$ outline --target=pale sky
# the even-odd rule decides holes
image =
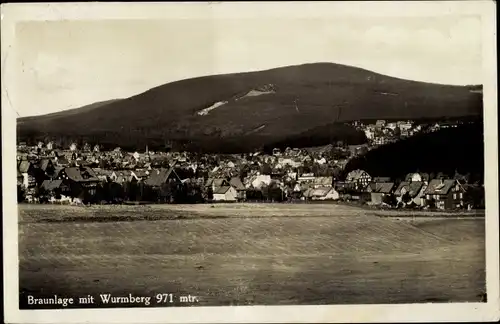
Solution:
[[[120,20],[27,22],[16,24],[17,93],[22,94],[13,99],[13,105],[20,116],[39,115],[78,107],[99,101],[133,96],[158,85],[182,79],[214,74],[252,71],[313,62],[331,62],[356,66],[392,76],[421,81],[458,85],[482,83],[481,21],[479,16],[456,16],[433,18],[411,17],[399,18],[367,17],[324,19],[266,19],[204,20],[183,19],[175,20]]]

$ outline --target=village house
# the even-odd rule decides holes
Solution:
[[[373,182],[368,185],[367,190],[370,194],[372,204],[377,205],[384,203],[384,199],[388,196],[392,195],[393,190],[395,185],[393,182]]]
[[[174,166],[171,166],[169,169],[163,168],[155,170],[152,170],[148,179],[146,179],[145,184],[155,189],[160,189],[163,184],[169,183],[173,183],[180,184],[182,180],[180,178],[175,171]]]
[[[348,173],[346,177],[345,182],[348,183],[353,184],[355,189],[359,191],[365,189],[372,180],[372,178],[366,171],[357,169],[359,170],[354,170]]]
[[[214,193],[220,189],[222,187],[230,186],[230,183],[224,178],[208,178],[205,184],[206,189],[207,188],[209,188],[213,191],[211,192]]]
[[[254,176],[249,179],[250,186],[256,189],[260,189],[259,190],[264,186],[269,186],[272,180],[270,175],[267,175],[259,174]]]
[[[424,182],[420,181],[413,181],[410,177],[410,181],[405,181],[400,183],[394,192],[395,197],[398,204],[402,204],[404,206],[408,204],[412,203],[418,206],[423,206],[425,203],[425,199],[424,192],[427,186]]]
[[[22,186],[27,189],[36,187],[36,181],[34,167],[32,163],[27,160],[21,160],[18,166],[18,170],[19,172],[22,176]]]
[[[424,193],[428,207],[435,207],[439,209],[447,209],[462,208],[465,206],[464,201],[465,188],[455,179],[434,179],[430,181],[430,182]]]
[[[230,186],[220,186],[213,194],[213,200],[216,201],[234,202],[237,201],[238,195],[237,191],[234,187]]]
[[[349,200],[358,199],[360,198],[355,196],[359,194],[355,187],[355,183],[351,183],[343,181],[335,181],[334,186],[335,190],[339,193],[339,198],[343,200]],[[352,197],[354,196],[355,198]]]
[[[232,187],[236,190],[237,194],[237,199],[240,201],[242,201],[246,199],[246,188],[239,177],[234,177],[230,179],[229,183],[231,187]]]
[[[314,200],[319,200],[323,201],[328,200],[338,200],[340,197],[339,192],[338,192],[331,186],[326,186],[322,187],[312,188],[311,187],[309,195],[313,201]]]
[[[127,182],[128,182],[131,176],[131,171],[129,170],[116,170],[111,173],[110,178],[112,181],[122,185]]]
[[[156,169],[152,170],[148,178],[144,182],[147,193],[152,194],[151,198],[155,199],[162,202],[175,202],[176,198],[176,194],[178,190],[182,185],[182,180],[179,176],[175,170],[175,166],[171,166],[169,169],[164,168]]]
[[[373,130],[371,129],[365,129],[364,131],[366,138],[370,141],[374,139],[375,134]]]
[[[47,176],[51,176],[54,174],[55,168],[54,164],[53,163],[50,159],[46,158],[40,160],[38,165],[39,169],[43,171]]]
[[[388,136],[375,136],[373,139],[373,144],[379,146],[388,144],[394,142],[394,139],[393,139]]]
[[[100,180],[96,175],[92,169],[88,167],[67,167],[69,168],[60,169],[53,180],[66,180],[65,184],[66,183],[70,186],[71,190],[71,196],[78,198],[83,198],[88,195],[91,198],[95,196],[97,192],[97,187],[100,182]]]
[[[42,183],[41,187],[49,201],[52,202],[70,201],[70,196],[71,198],[72,192],[71,187],[67,180],[46,180]]]

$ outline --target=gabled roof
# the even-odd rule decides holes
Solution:
[[[427,188],[424,193],[424,194],[428,194],[432,195],[436,194],[441,195],[446,195],[455,184],[457,180],[448,179],[444,180],[436,179],[432,179]]]
[[[213,180],[213,185],[216,187],[220,187],[224,186],[224,184],[228,183],[226,179],[218,178]]]
[[[214,191],[214,194],[224,194],[229,190],[230,190],[231,187],[229,186],[222,186],[220,187]]]
[[[235,188],[237,190],[245,190],[245,187],[239,177],[234,177],[230,179],[229,184]]]
[[[99,181],[99,179],[91,168],[87,167],[69,167],[64,169],[65,172],[69,179],[70,179],[76,182],[86,182]]]
[[[359,170],[354,170],[348,173],[346,179],[353,180],[357,180],[361,179],[364,175],[369,176],[369,174],[365,171],[361,170],[357,169]]]
[[[64,168],[65,167],[56,166],[53,173],[52,177],[54,178],[58,177],[62,170],[63,172]]]
[[[150,176],[145,182],[145,184],[150,186],[157,187],[158,187],[167,182],[167,181],[171,175],[174,176],[177,181],[181,182],[181,180],[178,176],[174,169],[174,167],[170,167],[169,169],[161,168],[162,169],[153,170],[150,175]]]
[[[313,194],[315,189],[311,188],[308,189],[303,192],[303,196],[307,198],[309,198],[313,197]]]
[[[392,182],[373,182],[369,184],[370,192],[377,193],[384,193],[386,194],[391,193],[394,187],[394,183]]]
[[[41,170],[46,171],[48,167],[51,163],[51,160],[49,159],[43,159],[39,162],[39,166]]]
[[[397,195],[401,195],[401,191],[404,187],[409,192],[409,196],[413,198],[417,196],[421,190],[423,185],[423,182],[417,181],[408,182],[404,181],[406,182],[401,182],[397,188],[394,193]]]
[[[313,189],[311,195],[311,196],[320,197],[326,196],[331,190],[335,190],[331,187],[320,187],[316,189]]]
[[[53,190],[59,188],[63,184],[63,180],[44,180],[41,186],[44,190],[48,191]]]

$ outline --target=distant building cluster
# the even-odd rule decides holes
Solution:
[[[373,177],[365,170],[354,170],[344,175],[343,169],[349,159],[367,153],[373,144],[348,146],[341,142],[320,147],[304,149],[290,148],[273,150],[272,154],[255,153],[226,155],[179,152],[151,152],[146,148],[144,152],[126,152],[119,148],[106,152],[97,146],[71,144],[67,149],[56,148],[53,142],[41,143],[35,146],[29,146],[24,143],[18,144],[17,165],[18,202],[66,204],[172,203],[234,202],[239,201],[255,202],[344,201],[380,206],[406,208],[468,209],[484,207],[484,189],[481,183],[470,183],[466,176],[416,173],[409,174],[404,181],[381,177]],[[380,121],[373,125],[354,124],[367,131],[372,130],[381,136],[395,136],[390,130],[397,126],[401,131],[401,136],[408,136],[422,130],[410,122],[390,123]]]
[[[399,140],[413,136],[423,132],[430,132],[437,131],[441,129],[458,127],[460,121],[427,123],[416,123],[411,120],[394,121],[378,120],[376,122],[369,123],[358,121],[353,122],[352,124],[355,128],[364,132],[370,146],[374,147],[395,142]]]

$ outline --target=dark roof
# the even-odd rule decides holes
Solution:
[[[394,183],[392,182],[372,182],[374,183],[370,183],[369,187],[372,193],[384,193],[386,194],[391,193],[394,187]]]
[[[63,180],[44,180],[41,186],[41,187],[47,191],[53,190],[59,188],[63,182]]]
[[[214,194],[224,194],[232,187],[228,186],[222,186],[220,187],[216,190],[215,190]]]
[[[44,171],[46,171],[46,170],[50,163],[51,165],[51,160],[49,159],[42,159],[39,164],[40,169]]]
[[[178,176],[174,169],[174,167],[170,167],[169,169],[161,168],[162,169],[153,170],[150,175],[150,176],[145,182],[145,184],[150,186],[157,187],[158,187],[167,182],[168,178],[173,174],[178,181],[180,182],[181,180]]]
[[[56,166],[53,173],[52,177],[58,177],[61,171],[64,170],[64,167]]]
[[[397,195],[401,195],[401,191],[405,186],[409,192],[409,196],[413,198],[417,196],[421,190],[423,185],[423,182],[417,181],[408,182],[404,181],[406,182],[401,182],[397,188],[394,193]]]
[[[232,177],[229,182],[231,186],[232,186],[237,190],[245,190],[245,187],[242,182],[240,178],[236,177]]]
[[[446,195],[455,184],[456,180],[449,179],[443,180],[437,179],[433,179],[429,184],[427,188],[424,193],[425,194],[435,195],[434,194]]]
[[[69,167],[64,169],[65,172],[69,179],[70,179],[76,182],[86,182],[99,181],[99,179],[91,168],[87,167]]]
[[[19,165],[19,171],[22,173],[28,172],[31,166],[31,163],[29,161],[25,160],[23,160]]]
[[[380,183],[391,182],[391,178],[389,177],[374,177],[372,181],[376,183]]]

